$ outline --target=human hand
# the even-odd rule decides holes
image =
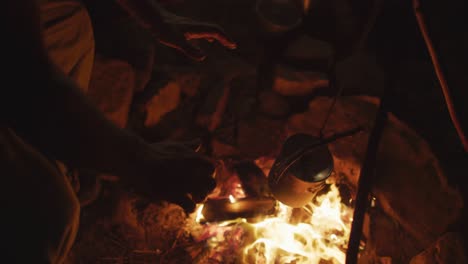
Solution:
[[[235,42],[229,37],[219,25],[196,21],[189,18],[181,17],[165,11],[161,11],[164,23],[155,33],[160,43],[167,46],[175,49],[181,52],[187,56],[195,60],[200,61],[204,60],[206,56],[203,51],[189,42],[191,40],[203,39],[210,42],[217,41],[225,47],[231,49],[235,49],[237,46]]]
[[[136,192],[151,200],[165,200],[180,205],[188,214],[194,211],[196,203],[202,202],[205,198],[215,187],[215,181],[213,177],[214,167],[213,163],[207,158],[197,153],[185,145],[180,143],[166,142],[152,144],[153,154],[148,163],[148,168],[144,169],[143,173],[135,179],[134,187]]]

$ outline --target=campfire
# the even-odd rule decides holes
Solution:
[[[214,221],[207,221],[203,213],[207,211],[204,204],[198,204],[197,210],[190,216],[186,229],[197,243],[204,243],[205,247],[201,252],[193,253],[194,263],[275,263],[318,264],[331,263],[336,264],[345,262],[345,254],[351,227],[353,209],[342,202],[339,190],[330,177],[326,190],[303,208],[292,208],[274,200],[274,207],[268,215],[259,213],[254,216],[244,217]],[[244,201],[248,198],[242,190],[242,184],[234,174],[226,180],[232,188],[230,192],[223,192],[219,190],[210,199],[224,200],[233,206]],[[256,200],[266,199],[257,196]]]

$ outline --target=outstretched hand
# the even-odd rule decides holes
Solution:
[[[214,165],[210,160],[194,151],[185,145],[180,143],[167,142],[152,144],[154,150],[153,157],[148,169],[143,172],[143,175],[138,175],[134,185],[135,191],[141,195],[152,200],[165,200],[179,205],[188,213],[194,212],[196,203],[202,202],[205,198],[215,187],[215,181],[213,177],[214,169]]]
[[[181,17],[165,11],[163,14],[164,25],[156,31],[156,36],[161,44],[162,44],[175,49],[181,52],[187,56],[195,60],[200,61],[204,60],[206,56],[203,51],[189,42],[190,40],[203,39],[211,42],[216,41],[228,49],[235,49],[237,46],[235,42],[229,37],[227,35],[221,27],[215,24],[200,22],[193,20],[189,18]]]

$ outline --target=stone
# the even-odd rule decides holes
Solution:
[[[125,127],[127,123],[131,104],[135,87],[135,75],[132,66],[124,61],[105,58],[101,56],[96,56],[87,96],[108,119],[121,128]]]
[[[285,138],[284,129],[284,121],[280,120],[274,120],[254,114],[251,119],[242,120],[239,122],[238,141],[238,147],[241,157],[248,159],[256,159],[262,156],[266,156],[270,157],[275,156],[279,153],[280,149]]]
[[[331,63],[332,58],[333,54],[333,49],[330,44],[326,42],[321,40],[315,39],[307,35],[301,35],[290,43],[286,49],[284,55],[285,59],[302,60],[316,60]]]
[[[262,91],[259,96],[259,103],[260,103],[259,107],[260,112],[272,117],[277,118],[282,118],[287,116],[290,112],[290,108],[287,100],[282,96],[275,92],[271,91]]]
[[[382,94],[382,89],[385,79],[384,69],[379,64],[375,56],[366,52],[358,51],[347,57],[342,60],[338,61],[335,67],[335,77],[338,86],[349,94],[365,94],[378,95]]]
[[[230,90],[228,106],[228,111],[234,114],[236,117],[241,118],[249,115],[258,104],[257,92],[258,94],[257,83],[257,76],[254,74],[249,74],[247,75],[240,75],[232,79],[229,84],[230,86]]]
[[[208,59],[197,67],[192,67],[170,64],[159,65],[158,71],[168,76],[166,83],[150,81],[147,89],[153,89],[155,92],[145,105],[146,116],[143,127],[149,128],[159,126],[158,130],[173,130],[177,127],[183,129],[191,129],[184,127],[187,123],[193,120],[195,115],[196,123],[202,127],[208,127],[210,131],[216,129],[222,122],[225,111],[238,116],[249,110],[254,103],[255,96],[249,95],[256,92],[250,79],[254,68],[241,60],[225,54],[217,61]],[[176,122],[168,115],[177,115]],[[182,119],[189,121],[179,124]]]
[[[161,65],[157,65],[157,69],[153,73],[153,78],[157,79],[161,79],[160,76],[163,75],[163,79],[165,78],[171,81],[176,82],[181,88],[181,92],[185,95],[191,97],[196,95],[199,91],[199,89],[205,74],[197,67],[192,67],[184,65],[171,65],[167,63],[162,63]]]
[[[373,252],[373,257],[380,260],[383,259],[388,258],[392,261],[386,263],[409,263],[409,260],[416,254],[425,248],[419,243],[393,219],[387,215],[379,208],[374,208],[369,210],[369,221],[368,226],[367,243],[366,247],[371,247]]]
[[[181,88],[180,82],[176,80],[172,80],[163,87],[159,89],[158,93],[154,96],[147,102],[145,107],[146,113],[146,118],[144,124],[147,128],[158,124],[162,117],[166,114],[176,109],[180,102]]]
[[[211,142],[212,151],[213,151],[212,155],[215,157],[228,157],[239,156],[239,150],[235,147],[224,143],[219,141],[220,140],[213,139]]]
[[[463,202],[459,192],[448,184],[446,177],[427,142],[405,124],[390,114],[381,142],[377,159],[377,165],[372,192],[377,200],[377,204],[386,214],[392,218],[423,247],[428,246],[447,230],[448,226],[454,223],[460,215]],[[324,131],[325,137],[360,126],[365,127],[364,131],[348,137],[340,139],[328,145],[334,157],[335,172],[348,180],[353,186],[357,186],[361,165],[364,158],[370,130],[373,124],[378,103],[377,99],[369,97],[361,96],[357,97],[343,97],[339,98]],[[331,102],[330,98],[320,97],[310,102],[308,111],[291,117],[288,124],[288,134],[301,132],[317,135],[325,117],[326,112]]]
[[[457,233],[449,232],[440,237],[435,243],[425,250],[419,254],[413,257],[409,263],[412,264],[459,264],[468,263],[468,260],[466,256],[461,236]]]
[[[329,82],[328,81],[327,76],[323,73],[313,71],[297,70],[290,66],[278,64],[275,69],[275,76],[273,82],[273,90],[281,95],[288,96],[294,96],[307,95],[312,93],[318,90],[318,89],[327,87]]]

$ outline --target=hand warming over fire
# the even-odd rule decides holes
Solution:
[[[139,24],[151,31],[160,43],[167,46],[175,49],[181,52],[187,56],[195,60],[200,61],[206,57],[203,51],[188,41],[198,39],[203,39],[211,42],[215,40],[227,48],[232,49],[236,49],[236,43],[228,37],[221,27],[217,25],[193,20],[188,18],[175,15],[161,7],[156,1],[150,0],[116,0],[118,4],[139,22]]]
[[[136,192],[146,197],[151,200],[165,200],[179,205],[188,213],[194,212],[196,204],[204,200],[207,195],[215,188],[215,181],[213,177],[214,169],[213,163],[207,158],[197,153],[182,143],[164,142],[152,145],[154,152],[150,158],[149,171],[143,171],[143,175],[138,175],[135,179],[134,187]]]
[[[178,16],[164,10],[160,10],[163,18],[164,24],[161,28],[155,30],[155,34],[159,42],[169,47],[174,48],[189,57],[195,60],[200,61],[205,58],[204,52],[189,42],[190,40],[203,39],[210,42],[217,41],[225,47],[231,49],[236,49],[236,43],[231,39],[227,35],[219,25],[196,21],[189,18]]]

